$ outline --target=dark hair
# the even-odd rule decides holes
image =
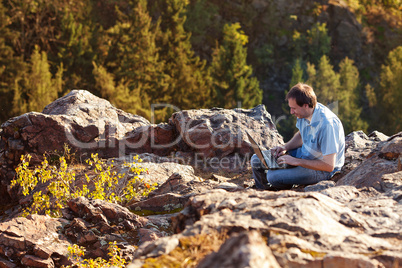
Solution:
[[[307,105],[311,108],[313,108],[316,106],[317,100],[316,96],[312,87],[306,84],[300,83],[299,81],[299,83],[292,87],[286,96],[286,101],[291,98],[295,99],[297,104],[301,107],[305,104],[309,104]]]

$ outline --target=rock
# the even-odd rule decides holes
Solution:
[[[22,264],[28,267],[36,267],[51,268],[55,267],[53,260],[51,259],[50,258],[45,260],[31,255],[26,255],[22,258],[21,263]]]
[[[154,257],[169,253],[176,248],[179,244],[179,239],[182,235],[172,235],[174,236],[167,237],[163,237],[157,240],[143,243],[137,250],[134,255],[134,259],[136,259],[142,257]]]
[[[215,158],[220,159],[231,156],[237,156],[241,159],[245,158],[249,159],[253,152],[249,142],[246,136],[245,130],[248,130],[263,147],[270,148],[283,143],[283,139],[278,133],[269,113],[267,113],[263,105],[260,105],[250,110],[240,109],[227,110],[216,108],[208,110],[203,109],[199,110],[192,110],[177,112],[171,116],[170,123],[176,126],[177,129],[186,145],[197,155],[202,159],[211,159]],[[214,170],[225,169],[229,171],[233,164],[234,160],[227,160],[227,164],[217,161],[213,167],[214,163],[210,164]]]
[[[139,234],[140,243],[142,243],[156,240],[159,238],[164,236],[164,234],[158,230],[154,228],[153,229],[141,228],[140,228],[138,232]]]
[[[168,180],[161,185],[155,190],[149,194],[149,198],[145,200],[137,202],[130,202],[129,207],[132,211],[136,211],[140,215],[146,215],[150,213],[173,213],[181,210],[187,202],[190,197],[203,192],[216,188],[224,189],[230,191],[243,190],[244,188],[232,183],[226,182],[218,183],[212,180],[203,180],[197,177],[183,176],[179,173],[173,173],[168,179]]]
[[[389,136],[386,135],[378,131],[374,131],[372,132],[367,136],[371,139],[375,141],[385,141],[389,139]]]
[[[67,249],[70,244],[65,236],[59,232],[68,221],[61,219],[54,219],[47,216],[32,215],[26,218],[15,218],[7,222],[0,223],[0,257],[7,260],[11,260],[15,263],[21,262],[23,265],[33,267],[52,267],[71,264],[67,259]]]
[[[251,231],[234,235],[225,241],[225,242],[221,247],[218,252],[209,255],[201,261],[197,267],[202,268],[220,268],[226,267],[231,268],[240,267],[256,267],[279,268],[279,265],[266,243],[257,231]]]
[[[388,139],[385,145],[381,148],[380,152],[379,157],[384,158],[388,160],[395,160],[399,158],[402,154],[402,133],[401,131],[401,136],[395,136]]]
[[[375,142],[368,137],[363,131],[354,131],[346,136],[345,138],[346,146],[349,149],[356,149],[356,148],[360,149],[364,149],[368,147],[373,150]]]
[[[0,257],[0,268],[13,268],[17,267],[17,265]]]
[[[101,257],[107,260],[108,252],[107,246],[109,242],[118,241],[118,245],[121,249],[122,259],[131,260],[135,250],[134,245],[138,246],[148,241],[152,241],[172,234],[171,229],[171,222],[169,216],[157,216],[141,217],[131,212],[126,208],[119,205],[100,200],[89,200],[83,197],[79,197],[68,202],[73,218],[71,222],[65,226],[64,233],[71,241],[86,248],[86,257],[93,258]]]
[[[146,213],[168,213],[175,212],[182,209],[187,201],[189,197],[184,197],[180,195],[171,193],[166,194],[158,195],[149,199],[134,204],[130,206],[130,209],[134,211],[134,209],[138,213],[145,213],[142,215],[146,215]]]
[[[365,263],[371,267],[382,267],[375,260],[390,258],[394,261],[398,261],[401,244],[397,246],[402,230],[402,223],[399,215],[402,209],[397,202],[375,191],[365,191],[354,188],[356,192],[350,192],[349,197],[339,198],[344,204],[322,194],[315,192],[304,193],[289,191],[274,192],[249,190],[241,192],[228,192],[221,190],[213,190],[190,198],[186,208],[173,219],[174,228],[179,231],[185,236],[192,235],[210,230],[224,230],[235,232],[258,230],[269,237],[268,244],[280,265],[294,267],[305,266],[320,267],[326,256],[343,256],[326,260],[329,266],[349,260],[357,266]],[[346,190],[345,186],[336,186],[321,191],[336,197],[336,190]],[[302,253],[294,255],[295,247]],[[348,252],[351,256],[345,256],[344,252]]]
[[[42,113],[31,112],[10,119],[1,126],[2,130],[1,137],[5,144],[3,151],[3,161],[7,159],[7,164],[0,169],[1,179],[7,186],[15,174],[15,166],[19,163],[21,154],[32,154],[31,164],[37,164],[42,161],[44,153],[52,153],[56,151],[61,155],[64,151],[64,146],[67,145],[71,148],[71,152],[79,155],[82,160],[89,157],[93,153],[98,153],[100,157],[117,157],[125,154],[126,144],[125,135],[135,129],[150,125],[149,121],[139,116],[127,113],[114,107],[107,101],[97,97],[85,90],[73,90],[68,94],[46,106]],[[9,192],[7,197],[19,197],[15,193]]]
[[[348,186],[346,185],[342,186],[338,186],[325,189],[319,192],[330,197],[337,201],[341,202],[342,203],[348,202],[353,199],[355,199],[362,196],[361,192],[355,187],[353,186]]]
[[[40,155],[46,152],[50,152],[56,150],[63,151],[63,146],[65,143],[82,153],[89,152],[98,152],[103,157],[119,156],[119,147],[116,143],[124,137],[127,132],[131,131],[137,127],[145,126],[151,124],[145,118],[127,113],[114,107],[106,100],[99,98],[84,90],[72,90],[70,93],[63,97],[46,106],[42,113],[37,113],[31,112],[18,117],[12,118],[2,125],[5,137],[14,136],[14,132],[17,130],[22,139],[22,142],[26,152],[35,153]],[[9,149],[12,149],[9,141]]]
[[[393,191],[402,190],[402,171],[398,171],[400,172],[397,172],[389,174],[384,174],[381,178],[381,183],[380,181],[381,189],[382,190],[386,192],[389,191]]]
[[[114,224],[118,224],[126,221],[136,228],[141,227],[145,224],[145,220],[138,216],[132,213],[126,208],[116,204],[101,200],[97,199],[89,200],[83,197],[78,197],[67,202],[68,207],[78,216],[84,218],[88,221],[97,223],[101,223],[105,225]]]
[[[149,125],[143,126],[136,128],[130,132],[128,132],[124,138],[124,154],[141,153],[152,153],[163,156],[166,156],[175,151],[177,151],[181,138],[178,134],[174,126],[164,123],[156,125]]]
[[[160,195],[172,193],[181,194],[181,195],[186,194],[190,192],[189,189],[192,186],[190,185],[203,180],[199,178],[194,176],[194,177],[183,175],[181,173],[175,172],[162,184],[154,191],[150,193],[150,197],[152,197]]]
[[[370,156],[367,160],[363,161],[359,166],[337,181],[336,185],[351,185],[359,188],[366,187],[373,187],[381,191],[381,177],[385,174],[393,173],[398,171],[398,164],[397,160],[402,152],[402,137],[394,136],[386,141],[378,143],[375,149],[371,151]]]
[[[65,229],[64,234],[68,237],[75,243],[81,245],[88,245],[93,244],[98,241],[98,238],[96,234],[91,230],[90,229],[90,225],[80,218],[75,218],[70,223],[65,226]]]
[[[379,132],[373,132],[370,137],[366,135],[363,131],[355,131],[345,136],[345,163],[341,170],[340,174],[336,174],[332,179],[336,182],[343,177],[360,165],[362,163],[376,151],[378,146],[382,144],[380,143],[386,136]]]
[[[305,192],[314,191],[321,191],[329,188],[335,186],[335,182],[331,181],[322,181],[316,184],[310,185],[305,187],[304,190]]]
[[[35,267],[57,267],[70,264],[66,257],[67,248],[72,242],[86,247],[88,257],[106,257],[108,241],[117,241],[124,259],[134,262],[128,267],[141,267],[147,258],[157,258],[183,246],[187,238],[216,231],[226,232],[230,235],[217,252],[206,256],[198,267],[259,267],[343,267],[393,267],[402,261],[402,218],[402,195],[401,172],[402,132],[389,137],[377,131],[367,135],[361,131],[353,132],[346,137],[346,163],[339,178],[305,187],[303,192],[298,190],[273,192],[243,189],[251,177],[248,160],[252,153],[245,131],[250,131],[261,145],[267,148],[283,143],[270,116],[262,105],[251,109],[218,109],[182,111],[174,114],[168,123],[153,125],[144,118],[126,113],[85,91],[74,91],[46,107],[42,113],[30,113],[8,120],[0,132],[0,154],[1,174],[0,201],[4,201],[3,193],[14,194],[6,191],[10,178],[14,177],[13,169],[21,153],[32,152],[35,164],[41,161],[41,152],[63,148],[63,142],[78,143],[77,152],[83,156],[95,151],[114,162],[114,170],[122,173],[128,170],[123,164],[139,152],[144,161],[140,164],[149,171],[138,176],[145,183],[156,183],[158,188],[146,197],[137,198],[128,204],[129,208],[99,200],[91,200],[81,197],[69,201],[61,219],[35,215],[26,218],[12,217],[20,208],[13,208],[8,220],[0,224],[0,267],[26,266]],[[20,205],[30,202],[28,198],[19,200]],[[220,170],[211,175],[210,170]],[[2,220],[7,216],[0,213]]]
[[[322,262],[323,267],[354,267],[359,268],[357,267],[378,268],[384,268],[385,266],[376,260],[372,260],[366,257],[347,253],[343,253],[345,254],[339,254],[335,255],[331,254],[325,256]]]
[[[19,163],[21,154],[32,154],[31,164],[36,165],[42,161],[44,153],[63,154],[65,146],[69,146],[73,154],[80,157],[81,161],[89,158],[92,153],[97,153],[100,158],[124,158],[128,155],[141,154],[154,155],[156,159],[161,159],[165,162],[174,162],[193,166],[197,169],[225,170],[235,172],[246,169],[252,152],[249,141],[245,137],[245,129],[251,131],[263,145],[271,147],[284,142],[277,131],[269,113],[260,105],[250,110],[240,109],[229,110],[216,108],[210,109],[183,111],[173,114],[168,123],[152,124],[143,117],[127,113],[114,107],[107,101],[97,97],[85,90],[73,90],[68,94],[46,106],[42,113],[32,112],[10,119],[2,125],[1,141],[5,145],[1,148],[0,157],[0,163],[5,163],[0,169],[1,183],[0,192],[9,193],[0,197],[9,203],[12,197],[18,198],[18,194],[5,190],[15,174],[15,166]]]

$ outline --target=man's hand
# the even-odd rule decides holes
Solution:
[[[334,170],[336,155],[336,153],[332,154],[323,156],[323,159],[317,159],[311,160],[296,158],[289,155],[283,155],[276,160],[279,165],[286,164],[294,166],[301,166],[305,168],[322,171],[332,172]]]
[[[277,158],[285,154],[286,152],[285,146],[281,145],[283,146],[277,146],[271,149],[271,154],[276,158]]]
[[[299,166],[300,164],[299,159],[300,161],[300,159],[293,157],[289,155],[281,155],[277,160],[277,162],[279,165],[286,164],[294,166]]]

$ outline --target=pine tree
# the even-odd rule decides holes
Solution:
[[[324,55],[321,58],[316,71],[314,65],[308,64],[307,70],[308,76],[307,84],[311,85],[314,89],[317,96],[318,101],[326,105],[332,104],[336,101],[339,101],[339,97],[338,97],[340,85],[339,76],[333,69],[333,67],[330,63],[328,57]]]
[[[164,72],[165,65],[159,56],[160,49],[156,45],[156,37],[161,35],[160,28],[160,22],[153,23],[147,11],[147,2],[144,0],[130,1],[130,7],[129,11],[123,12],[117,9],[117,20],[115,25],[106,31],[105,46],[106,55],[102,64],[107,70],[100,66],[94,71],[95,79],[101,79],[101,77],[112,75],[113,79],[112,83],[114,87],[113,99],[108,99],[119,108],[123,109],[132,113],[139,114],[150,119],[151,107],[151,103],[166,102],[166,97],[170,79]],[[98,90],[106,90],[104,85],[97,80]],[[159,121],[167,118],[162,118],[160,110],[155,118]],[[109,96],[109,93],[101,91],[101,96]],[[122,96],[115,95],[117,91]]]
[[[295,31],[292,37],[293,39],[293,51],[294,57],[303,59],[306,61],[317,65],[322,57],[330,52],[331,44],[331,38],[328,34],[326,23],[322,23],[317,22],[308,30],[303,34],[297,31]]]
[[[248,38],[243,32],[239,23],[233,24],[225,24],[223,31],[223,38],[222,45],[215,49],[210,69],[211,74],[214,80],[214,97],[216,105],[220,107],[231,108],[236,107],[239,103],[246,108],[251,108],[261,103],[262,99],[262,91],[259,86],[257,78],[252,76],[253,71],[251,66],[247,64],[247,48],[244,46],[248,43]]]
[[[381,72],[380,93],[382,116],[382,120],[384,123],[383,127],[384,131],[391,135],[402,130],[402,117],[401,119],[402,110],[401,102],[402,96],[402,45],[393,50],[389,53],[385,63],[381,68]]]
[[[290,84],[290,88],[300,82],[303,82],[303,69],[301,65],[302,63],[300,58],[298,58],[295,62],[293,67],[292,70],[292,76]]]
[[[14,112],[19,114],[24,113],[24,106],[19,107],[17,106],[26,102],[28,111],[34,111],[41,112],[45,106],[49,104],[57,98],[62,89],[62,79],[63,67],[59,65],[58,71],[54,78],[52,78],[46,52],[40,52],[39,47],[36,46],[26,70],[23,75],[22,79],[20,80],[20,84],[16,84],[14,88],[15,93],[14,102]],[[28,98],[27,100],[21,99],[17,96],[21,93]]]
[[[100,90],[102,98],[108,99],[114,106],[127,112],[144,116],[149,116],[149,104],[143,102],[146,102],[146,99],[139,97],[139,89],[130,90],[127,82],[123,78],[116,84],[116,80],[113,74],[107,72],[107,70],[102,66],[97,66],[94,62],[94,67],[93,72],[96,83],[96,87]]]
[[[211,84],[211,79],[206,68],[206,62],[194,55],[190,41],[191,35],[185,31],[183,26],[186,20],[185,13],[188,0],[168,0],[161,2],[162,8],[161,20],[162,32],[158,39],[158,43],[161,48],[160,54],[161,60],[165,61],[164,69],[164,73],[170,77],[168,90],[164,92],[160,92],[158,98],[164,102],[173,104],[181,109],[209,107]]]
[[[279,122],[277,126],[278,130],[285,139],[286,140],[290,140],[297,131],[296,124],[296,117],[291,115],[289,109],[290,109],[287,102],[282,105],[282,109],[284,116],[285,114],[285,119],[280,121]],[[299,57],[295,62],[292,69],[292,76],[291,81],[289,85],[289,91],[294,85],[295,85],[300,82],[304,82],[303,77],[303,69],[301,65],[301,61]],[[285,96],[287,95],[288,91],[288,90],[285,90],[284,95]]]
[[[96,56],[93,45],[96,32],[95,27],[89,18],[89,11],[91,10],[90,1],[75,2],[76,6],[65,5],[59,19],[60,23],[57,34],[57,39],[60,44],[58,45],[55,53],[49,52],[49,58],[56,66],[63,64],[66,74],[69,74],[65,78],[64,84],[68,90],[75,88],[84,88],[93,92],[92,63]]]
[[[354,66],[354,62],[348,58],[344,58],[339,65],[340,69],[339,74],[340,78],[339,99],[339,117],[342,122],[344,127],[345,133],[349,133],[356,130],[360,130],[367,131],[367,123],[362,120],[361,116],[362,108],[358,106],[359,95],[359,73],[358,68]]]
[[[28,112],[28,105],[25,97],[23,96],[22,91],[19,84],[21,79],[22,78],[17,78],[13,86],[13,91],[14,95],[12,101],[12,107],[11,114],[17,116],[24,113]]]
[[[17,39],[18,33],[14,32],[9,29],[9,25],[11,20],[8,14],[9,13],[8,9],[4,7],[3,2],[0,2],[0,101],[1,105],[0,112],[0,123],[17,114],[13,113],[13,108],[14,88],[15,82],[21,79],[21,73],[23,70],[23,59],[20,57],[15,55],[12,45],[15,41]]]
[[[330,51],[331,38],[327,32],[326,23],[322,23],[318,23],[314,24],[311,29],[307,30],[306,38],[307,38],[309,61],[313,63],[317,63],[322,60],[322,56],[327,55]]]

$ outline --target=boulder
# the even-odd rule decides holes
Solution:
[[[369,157],[377,150],[377,146],[382,144],[382,142],[386,141],[389,137],[381,133],[382,132],[375,131],[367,135],[362,131],[355,131],[345,136],[345,163],[341,171],[341,173],[334,178],[336,181],[343,177],[360,165],[364,161]]]
[[[359,188],[366,187],[373,187],[378,190],[382,190],[381,185],[381,179],[383,175],[393,173],[398,171],[398,161],[399,157],[402,153],[402,134],[398,134],[391,137],[387,140],[383,142],[379,142],[376,146],[370,153],[367,159],[341,179],[337,181],[336,185],[351,185]]]
[[[244,159],[249,159],[253,153],[245,131],[248,131],[262,147],[270,148],[283,143],[283,139],[278,132],[270,115],[262,104],[252,109],[239,109],[227,110],[219,108],[181,111],[172,115],[169,122],[174,125],[181,136],[188,150],[194,152],[194,165],[198,166],[211,168],[213,170],[239,170],[245,167]]]
[[[0,168],[0,176],[3,186],[0,191],[5,191],[4,186],[8,185],[15,174],[14,170],[19,161],[22,154],[32,154],[31,164],[36,164],[40,163],[45,153],[59,155],[63,154],[66,145],[71,148],[71,153],[75,154],[80,160],[90,157],[91,153],[98,153],[101,158],[116,157],[124,153],[126,146],[124,137],[127,133],[139,128],[150,125],[149,121],[139,116],[130,114],[116,108],[107,101],[96,96],[84,90],[72,90],[70,93],[45,107],[42,113],[31,112],[10,119],[2,125],[1,139],[5,142],[0,155],[0,162],[4,164]],[[8,195],[0,196],[9,202],[10,197],[16,197],[15,193],[8,193]]]
[[[10,119],[2,125],[3,131],[3,135],[7,140],[6,149],[10,152],[20,152],[36,154],[40,156],[46,152],[51,152],[55,150],[62,152],[64,143],[81,153],[97,152],[103,157],[119,156],[119,148],[117,141],[122,140],[126,133],[140,127],[150,125],[149,121],[142,117],[130,114],[116,108],[107,101],[96,96],[85,90],[73,90],[64,97],[58,99],[45,107],[42,113],[32,112]],[[20,160],[18,154],[14,154],[14,159],[9,159],[16,161]]]
[[[26,218],[15,218],[7,222],[0,223],[0,258],[16,264],[20,264],[31,267],[58,267],[71,264],[67,257],[67,250],[70,244],[66,237],[60,231],[68,222],[67,220],[50,218],[49,216],[32,215]]]
[[[32,112],[10,119],[1,126],[0,173],[1,182],[0,187],[1,201],[10,202],[11,197],[19,197],[16,193],[7,191],[7,187],[15,174],[15,168],[19,161],[22,154],[32,154],[31,164],[40,164],[44,153],[57,156],[63,154],[66,146],[71,147],[71,153],[82,161],[89,157],[93,153],[97,153],[100,158],[108,158],[125,157],[126,155],[143,154],[159,157],[170,158],[167,162],[175,162],[193,166],[198,169],[224,170],[234,172],[247,169],[252,152],[249,142],[245,134],[246,129],[250,131],[263,146],[270,147],[283,143],[282,138],[277,131],[269,113],[261,105],[249,110],[241,109],[225,110],[220,108],[184,111],[173,114],[168,123],[152,124],[143,117],[127,113],[114,107],[107,101],[84,90],[74,90],[46,106],[42,113]]]

